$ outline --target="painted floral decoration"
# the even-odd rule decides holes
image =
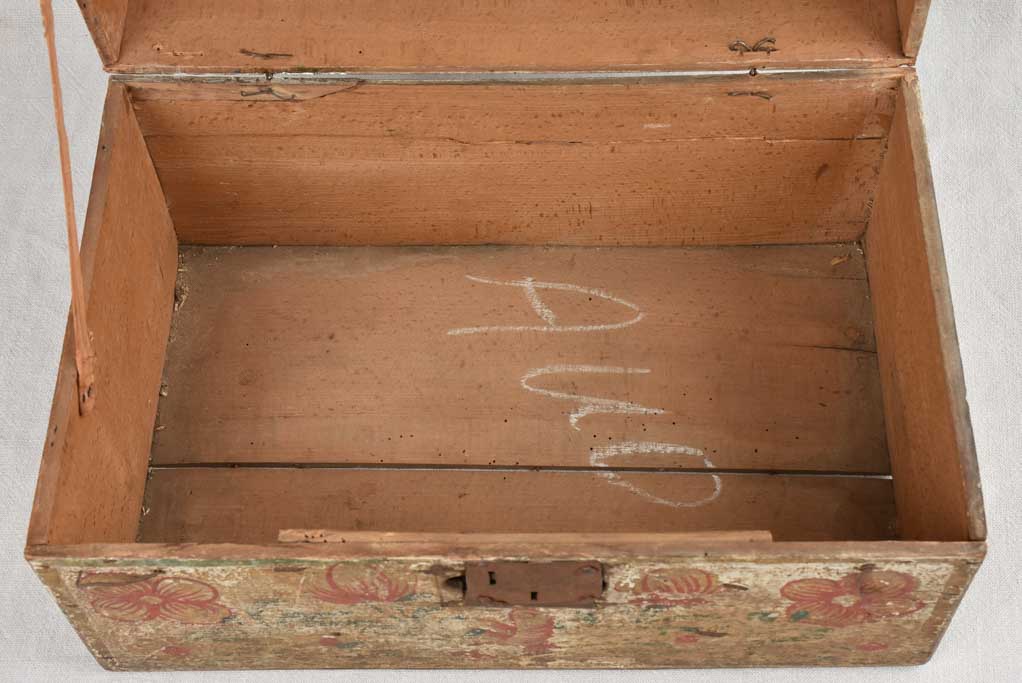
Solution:
[[[187,624],[202,625],[217,624],[232,614],[231,610],[219,602],[219,592],[209,584],[190,578],[157,574],[137,575],[118,573],[94,573],[81,576],[77,584],[86,591],[91,605],[96,612],[108,618],[125,622],[142,622],[156,620],[167,620]]]
[[[519,608],[512,608],[505,621],[489,619],[484,622],[485,628],[474,629],[468,633],[498,644],[513,645],[521,647],[524,653],[533,655],[546,653],[555,648],[551,641],[554,630],[554,618],[535,609]]]
[[[780,591],[782,596],[793,602],[787,609],[788,618],[792,621],[829,627],[845,627],[909,615],[921,609],[925,605],[913,595],[918,586],[918,581],[909,574],[893,571],[878,571],[871,568],[863,568],[838,580],[818,578],[796,580],[788,583]]]
[[[394,577],[381,569],[372,568],[368,569],[361,565],[335,564],[328,569],[324,577],[324,584],[314,587],[311,593],[318,599],[330,603],[346,605],[395,602],[407,599],[415,593],[415,575]]]
[[[680,628],[681,632],[675,635],[674,642],[677,645],[690,645],[701,642],[706,638],[713,639],[728,638],[728,633],[705,629],[698,627],[689,626]]]
[[[723,588],[716,575],[702,570],[692,568],[681,570],[661,570],[645,573],[632,590],[634,597],[628,603],[646,606],[692,606],[706,603],[705,598],[718,592]]]

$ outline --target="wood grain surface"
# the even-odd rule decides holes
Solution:
[[[309,463],[552,466],[704,467],[707,459],[719,468],[887,473],[888,463],[863,255],[854,244],[791,247],[693,249],[478,247],[422,248],[183,248],[178,288],[184,298],[175,314],[152,463]],[[525,288],[481,281],[511,282],[534,277],[536,298],[564,331],[555,330],[533,307]]]
[[[901,95],[874,215],[865,239],[875,315],[886,420],[903,537],[918,540],[984,540],[986,535],[981,489],[951,300],[921,114],[917,79],[907,78]]]
[[[88,307],[88,318],[96,355],[96,406],[86,417],[78,414],[72,336],[66,335],[28,537],[31,543],[115,542],[133,540],[138,522],[158,397],[159,382],[170,324],[176,271],[177,243],[161,189],[123,86],[114,83],[108,93],[81,252]]]
[[[157,468],[151,473],[139,538],[144,543],[274,543],[281,530],[310,527],[362,531],[477,533],[754,531],[767,530],[779,541],[878,540],[894,538],[895,512],[890,480],[881,478],[719,474],[719,495],[712,499],[716,483],[708,473],[620,473],[610,480],[605,472],[319,469],[271,468]]]
[[[122,72],[305,71],[471,71],[510,70],[705,69],[808,66],[819,67],[879,66],[906,63],[899,39],[898,8],[895,0],[817,0],[811,3],[793,3],[788,0],[762,0],[754,5],[740,0],[690,0],[686,2],[637,3],[609,0],[581,3],[562,3],[550,0],[407,3],[396,0],[356,0],[342,5],[314,0],[222,0],[212,5],[202,0],[136,0],[130,4],[120,57],[107,67]],[[745,52],[730,48],[740,39],[751,48],[768,36],[775,39],[775,52]]]
[[[202,244],[419,245],[454,244],[701,245],[831,242],[859,239],[865,227],[879,172],[897,82],[886,75],[825,81],[821,79],[741,79],[633,84],[436,85],[428,86],[347,83],[328,86],[182,86],[184,102],[158,85],[138,85],[136,104],[181,242]]]

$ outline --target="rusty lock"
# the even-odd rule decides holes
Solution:
[[[555,561],[547,562],[490,561],[466,563],[464,604],[470,606],[498,607],[515,606],[560,607],[592,607],[602,595],[604,590],[604,574],[602,564],[597,561]]]

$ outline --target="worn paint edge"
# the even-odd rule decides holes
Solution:
[[[65,546],[39,545],[26,547],[26,557],[30,562],[56,566],[222,566],[226,565],[269,566],[284,561],[336,561],[340,559],[374,559],[378,561],[397,559],[475,560],[525,556],[536,558],[569,557],[575,559],[605,558],[657,560],[687,558],[709,561],[751,562],[761,564],[808,563],[824,561],[867,561],[904,560],[922,563],[941,563],[962,560],[979,565],[985,556],[986,544],[982,542],[935,542],[889,541],[806,543],[798,542],[691,542],[670,546],[659,544],[636,545],[587,543],[559,547],[528,542],[487,547],[479,543],[453,547],[430,544],[424,534],[423,543],[278,543],[262,545],[218,544],[89,544]]]
[[[49,563],[29,562],[43,585],[51,594],[69,622],[87,648],[99,664],[104,668],[111,671],[123,670],[119,665],[107,646],[98,635],[101,630],[92,627],[88,622],[85,612],[74,598],[57,570]]]

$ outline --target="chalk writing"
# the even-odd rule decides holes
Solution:
[[[529,384],[530,380],[540,376],[565,373],[600,374],[612,374],[629,375],[650,373],[649,369],[585,365],[554,365],[530,370],[521,378],[520,385],[528,391],[556,399],[578,402],[578,406],[569,416],[569,423],[574,430],[581,430],[577,422],[583,417],[594,414],[626,414],[659,415],[665,413],[663,409],[646,407],[632,402],[550,390],[534,387]]]
[[[533,332],[556,333],[589,332],[622,329],[633,325],[641,321],[645,315],[637,305],[599,289],[582,287],[573,284],[537,281],[530,277],[519,280],[501,281],[467,275],[467,279],[478,283],[521,288],[534,311],[546,323],[542,325],[508,325],[465,327],[448,330],[447,335],[455,336],[493,332]],[[572,292],[587,296],[600,298],[620,305],[634,312],[634,316],[626,321],[591,325],[562,325],[558,323],[557,316],[542,300],[538,290],[555,290]]]
[[[714,465],[701,450],[682,445],[654,442],[625,442],[616,444],[594,448],[590,456],[590,464],[595,467],[608,468],[607,459],[627,455],[655,454],[660,455],[686,455],[701,458],[705,467],[713,469]],[[610,483],[627,489],[653,502],[677,508],[688,507],[698,507],[713,501],[720,496],[722,489],[722,479],[717,475],[710,475],[715,487],[709,496],[693,501],[677,501],[655,495],[631,482],[621,478],[618,473],[611,471],[598,473]]]
[[[538,281],[531,277],[509,281],[502,281],[468,275],[467,279],[478,283],[520,288],[531,307],[544,324],[538,325],[499,325],[456,328],[448,330],[447,335],[456,336],[494,332],[558,332],[581,333],[623,329],[639,323],[646,315],[637,305],[599,289],[564,283]],[[543,376],[561,374],[590,374],[643,375],[651,373],[650,369],[584,364],[558,364],[528,370],[520,379],[521,386],[527,391],[557,400],[574,402],[577,406],[569,415],[569,425],[580,432],[579,421],[586,416],[600,414],[643,415],[661,415],[667,413],[664,409],[644,406],[634,402],[542,388],[534,386],[531,381]],[[596,474],[611,484],[622,487],[654,503],[677,508],[694,508],[711,502],[721,496],[722,480],[717,474],[710,475],[714,488],[710,495],[694,501],[679,501],[659,496],[621,477],[618,472],[611,470],[607,460],[626,455],[684,455],[700,458],[705,467],[713,469],[714,465],[701,450],[677,444],[633,441],[590,449],[590,465],[596,468],[608,468]],[[554,290],[572,292],[613,302],[633,312],[633,316],[625,321],[590,325],[561,325],[554,311],[540,297],[540,290]]]

